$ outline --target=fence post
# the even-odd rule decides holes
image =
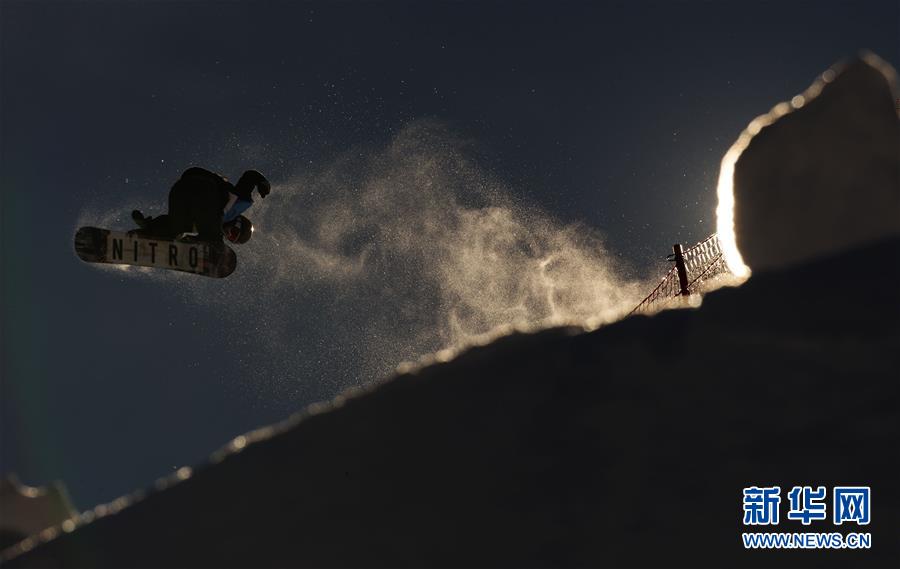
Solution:
[[[675,260],[680,286],[680,295],[686,297],[690,295],[688,288],[689,284],[685,265],[683,249],[681,244],[675,244],[673,247]]]

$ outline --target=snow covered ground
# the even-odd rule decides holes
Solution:
[[[567,327],[508,337],[465,352],[452,360],[401,375],[359,394],[307,412],[274,429],[236,439],[217,460],[114,515],[106,515],[6,565],[28,567],[48,558],[96,566],[360,566],[364,565],[595,566],[886,566],[900,558],[900,490],[896,483],[900,443],[897,372],[900,366],[900,240],[894,239],[790,270],[756,274],[744,285],[709,293],[700,309],[667,311],[652,317],[638,316],[587,334]],[[741,545],[741,491],[748,485],[871,485],[873,548],[867,551],[746,552]],[[788,522],[781,531],[803,531],[798,522]]]

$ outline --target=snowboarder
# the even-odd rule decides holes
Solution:
[[[132,218],[140,229],[133,231],[136,235],[150,236],[167,239],[174,239],[185,233],[198,232],[197,240],[214,244],[223,244],[223,237],[234,243],[246,243],[252,235],[253,229],[251,221],[242,215],[253,203],[251,193],[255,187],[261,198],[265,198],[272,190],[266,177],[256,170],[246,170],[235,185],[224,177],[203,168],[193,167],[185,171],[171,189],[168,196],[168,214],[155,217],[146,217],[138,210],[132,211]]]

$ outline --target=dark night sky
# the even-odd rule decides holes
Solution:
[[[230,438],[390,370],[400,360],[369,364],[361,338],[371,337],[367,322],[393,320],[388,306],[306,285],[282,290],[244,263],[227,281],[98,269],[79,261],[72,252],[72,236],[79,223],[100,224],[100,217],[126,228],[131,207],[150,209],[163,203],[169,187],[185,167],[200,164],[234,177],[251,166],[268,174],[276,193],[307,171],[321,171],[350,153],[375,154],[415,120],[435,119],[462,139],[478,168],[506,185],[514,198],[567,223],[579,222],[602,233],[611,252],[639,275],[656,275],[672,242],[694,242],[714,231],[715,186],[720,158],[750,119],[802,90],[830,64],[865,47],[897,65],[900,16],[897,2],[631,2],[594,4],[151,2],[3,2],[0,6],[0,169],[2,180],[2,431],[0,467],[35,485],[62,478],[82,509],[147,484],[178,466],[197,463]],[[260,253],[253,241],[237,253],[243,259]]]

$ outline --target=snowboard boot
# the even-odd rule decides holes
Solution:
[[[131,214],[132,220],[142,229],[146,228],[149,222],[153,218],[146,217],[138,210],[133,210]]]

